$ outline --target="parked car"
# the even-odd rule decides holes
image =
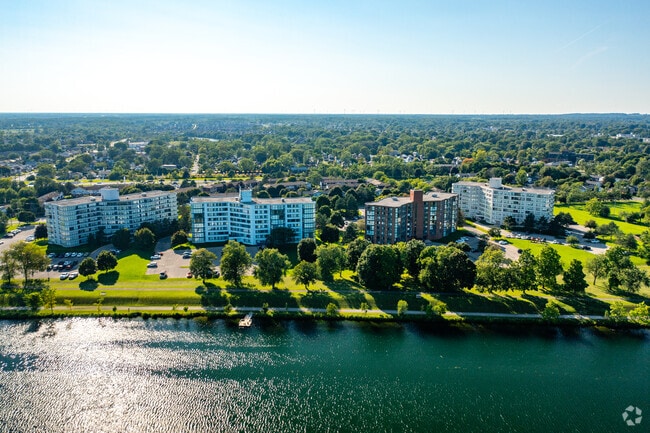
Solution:
[[[183,259],[187,259],[191,258],[191,253],[189,252],[184,252],[182,256]]]
[[[66,280],[69,276],[70,275],[66,272],[65,272],[61,274],[60,275],[60,280]]]
[[[76,272],[70,272],[68,277],[71,281],[72,280],[79,276],[78,272],[74,271]]]
[[[148,263],[147,267],[150,268],[156,268],[158,266],[156,262],[151,262],[149,263]]]
[[[163,271],[162,273],[161,271],[159,275],[160,279],[166,279],[168,276],[166,272],[167,271]]]
[[[186,277],[188,278],[192,278],[193,276],[192,272],[187,272]]]
[[[151,260],[157,260],[161,259],[161,256],[159,254],[155,254],[150,257]]]

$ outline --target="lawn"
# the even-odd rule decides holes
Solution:
[[[593,258],[595,254],[581,249],[573,248],[567,245],[559,245],[547,243],[536,243],[531,241],[520,239],[508,239],[508,242],[520,249],[529,249],[533,255],[538,256],[543,248],[548,245],[555,249],[560,255],[562,264],[566,268],[574,258],[581,261],[584,265]]]
[[[628,223],[617,217],[622,212],[638,212],[641,208],[643,204],[635,201],[626,201],[624,202],[615,202],[605,203],[610,207],[612,218],[595,217],[584,210],[584,204],[576,204],[566,205],[556,204],[554,208],[554,214],[558,214],[559,212],[563,212],[571,214],[576,223],[583,225],[588,220],[593,220],[599,225],[607,224],[614,221],[622,232],[629,233],[638,235],[645,231],[650,230],[649,226],[638,224],[634,224]]]

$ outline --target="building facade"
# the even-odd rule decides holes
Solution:
[[[554,196],[554,190],[533,188],[523,188],[503,186],[500,178],[491,178],[489,183],[469,182],[457,182],[452,185],[452,192],[459,195],[459,206],[466,217],[478,220],[483,220],[489,224],[501,225],[506,217],[510,216],[514,218],[518,224],[522,224],[527,215],[532,214],[538,220],[543,217],[549,221],[553,218]]]
[[[458,211],[457,194],[439,193],[431,193],[425,194],[420,190],[411,190],[409,197],[391,197],[375,202],[365,204],[366,229],[366,239],[376,244],[391,244],[412,239],[429,240],[439,240],[455,231]]]
[[[96,235],[101,228],[106,236],[110,236],[120,229],[125,228],[134,231],[139,228],[141,224],[146,222],[150,223],[167,220],[172,221],[178,218],[177,201],[176,192],[152,191],[121,196],[117,189],[103,188],[98,197],[83,197],[72,199],[49,202],[45,203],[45,211],[48,233],[48,242],[66,247],[72,247],[88,243],[88,238],[90,234]]]
[[[207,197],[193,197],[190,204],[190,210],[192,225],[192,237],[194,243],[222,242],[234,240],[247,245],[259,245],[264,244],[273,229],[282,227],[292,229],[294,234],[292,242],[299,242],[302,238],[314,238],[315,224],[315,203],[309,198],[284,198],[252,199],[252,190],[241,190],[237,196]]]

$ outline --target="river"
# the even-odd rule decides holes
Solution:
[[[252,328],[239,330],[233,322],[206,320],[75,318],[68,319],[18,322],[0,321],[0,432],[363,432],[547,432],[551,431],[576,432],[650,431],[650,332],[618,332],[587,329],[445,328],[412,324],[371,325],[366,323],[290,321],[264,324],[257,319]],[[640,420],[633,409],[627,419],[639,424],[629,428],[622,415],[629,405],[646,412]]]

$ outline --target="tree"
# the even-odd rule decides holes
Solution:
[[[339,311],[338,307],[336,304],[332,303],[328,303],[328,304],[326,307],[326,315],[332,317],[337,316]]]
[[[340,234],[340,230],[335,226],[331,224],[326,224],[321,230],[321,234],[320,238],[322,242],[329,243],[335,243],[339,241]]]
[[[352,270],[356,270],[357,265],[360,257],[365,250],[370,244],[370,242],[364,239],[356,239],[348,244],[346,249],[347,267]]]
[[[315,262],[317,258],[316,253],[316,249],[317,247],[315,239],[311,238],[304,238],[298,243],[297,248],[297,253],[299,261]]]
[[[542,319],[549,321],[553,321],[557,320],[560,316],[560,312],[559,305],[555,302],[553,300],[549,300],[546,304],[544,308],[541,313]]]
[[[563,271],[560,259],[560,255],[555,249],[548,245],[543,247],[537,260],[537,275],[538,281],[544,290],[548,288],[552,290],[557,287],[557,276]]]
[[[459,291],[465,288],[471,288],[474,284],[476,276],[476,266],[469,258],[466,253],[454,246],[442,246],[440,247],[427,247],[421,252],[419,261],[421,269],[418,277],[422,285],[429,291]]]
[[[566,229],[569,225],[576,224],[571,214],[567,212],[559,212],[553,219],[553,221],[563,228],[565,228]]]
[[[156,237],[152,231],[148,227],[144,227],[137,230],[134,235],[134,244],[136,248],[144,251],[151,250],[154,246],[156,242]]]
[[[514,262],[511,266],[511,275],[513,278],[513,287],[520,290],[525,293],[528,290],[534,290],[536,287],[537,278],[536,277],[536,267],[537,265],[535,256],[531,253],[529,249],[524,249],[521,253],[517,261]]]
[[[125,250],[129,248],[131,239],[131,235],[129,229],[123,228],[118,230],[113,234],[111,238],[111,242],[116,249]]]
[[[35,239],[43,239],[48,237],[47,226],[44,224],[37,224],[35,228],[34,235]]]
[[[190,261],[190,271],[196,278],[201,278],[204,284],[206,278],[210,278],[213,274],[214,261],[217,261],[217,255],[204,248],[202,248],[195,251],[192,255]]]
[[[255,277],[259,280],[262,285],[271,285],[272,289],[275,289],[275,285],[281,282],[290,265],[287,255],[281,254],[277,249],[267,248],[259,251],[255,256],[255,262],[257,263],[257,267],[254,271]]]
[[[401,317],[405,315],[408,310],[408,305],[407,301],[403,300],[399,300],[397,304],[397,315]]]
[[[586,267],[587,271],[594,276],[593,282],[594,286],[597,282],[597,279],[603,277],[607,276],[607,259],[605,255],[595,255],[592,259],[587,262]]]
[[[585,289],[589,286],[585,280],[585,276],[583,269],[582,262],[576,259],[573,259],[570,264],[567,270],[565,270],[563,275],[564,285],[564,290],[576,294],[585,294]]]
[[[359,309],[363,311],[365,315],[370,308],[370,305],[366,302],[361,302]]]
[[[634,322],[642,324],[650,324],[650,310],[649,306],[645,305],[645,301],[641,303],[634,308],[630,310],[629,315],[630,319]]]
[[[627,309],[624,303],[620,301],[615,301],[610,305],[610,309],[604,314],[609,318],[616,321],[626,320],[628,315]]]
[[[56,289],[48,286],[42,289],[40,294],[44,308],[49,308],[53,315],[53,309],[56,304]]]
[[[11,280],[17,272],[18,264],[12,255],[10,251],[6,250],[0,253],[0,264],[2,271],[2,278],[6,283],[7,285],[11,285]]]
[[[97,265],[94,259],[90,257],[86,257],[80,262],[78,270],[79,274],[85,277],[95,274],[97,271]]]
[[[335,245],[323,245],[317,248],[316,252],[317,256],[317,260],[316,262],[319,274],[324,281],[332,281],[334,272],[340,272],[345,268],[346,260],[346,255],[344,249],[339,245],[333,244]]]
[[[499,228],[494,227],[489,229],[488,234],[491,237],[496,238],[501,237],[501,232]]]
[[[235,241],[231,240],[227,242],[222,251],[221,266],[222,275],[225,280],[232,283],[236,286],[240,286],[243,276],[250,267],[252,263],[252,259],[250,255],[246,250],[245,246]]]
[[[273,247],[279,247],[284,246],[291,242],[295,235],[295,231],[291,228],[287,227],[277,227],[272,229],[267,239],[267,245]]]
[[[116,256],[112,252],[104,250],[100,252],[97,258],[96,263],[97,269],[101,271],[108,271],[115,268],[118,262]]]
[[[585,205],[585,209],[590,215],[595,216],[600,216],[601,213],[604,206],[603,204],[598,198],[594,197],[586,202]]]
[[[568,244],[573,247],[574,247],[579,244],[579,240],[575,235],[571,235],[566,238],[567,245]]]
[[[378,245],[374,244],[367,247],[359,259],[356,270],[359,280],[367,289],[374,290],[389,290],[396,283],[400,280],[400,271],[399,260],[395,249],[388,245]]]
[[[590,219],[585,221],[584,225],[586,228],[593,229],[597,228],[598,224],[594,220]]]
[[[523,222],[523,226],[526,231],[530,232],[534,230],[535,226],[535,222],[536,222],[534,214],[530,213],[527,213],[525,217]]]
[[[515,226],[516,228],[517,223],[514,217],[510,215],[509,215],[504,218],[502,225],[505,230],[512,230]]]
[[[306,290],[310,293],[309,285],[313,283],[317,280],[318,271],[315,263],[304,261],[300,261],[293,269],[293,277],[294,281],[298,284],[303,284]]]
[[[36,221],[36,217],[34,213],[30,211],[20,211],[17,216],[18,221],[26,223],[28,223]]]
[[[476,262],[476,285],[479,290],[491,292],[495,290],[507,289],[504,283],[506,282],[505,255],[500,249],[492,248],[487,248]]]
[[[522,186],[526,185],[528,181],[528,176],[526,172],[523,168],[520,168],[516,175],[515,176],[515,181],[517,185]]]
[[[344,231],[343,240],[343,242],[347,244],[347,243],[351,242],[357,238],[359,234],[359,231],[356,225],[357,224],[348,224]]]
[[[426,245],[422,240],[412,239],[406,242],[398,244],[398,248],[400,255],[400,259],[406,271],[414,278],[418,277],[421,269],[419,259],[421,253],[424,249]]]
[[[31,243],[27,243],[23,241],[18,241],[10,246],[7,251],[11,257],[22,271],[24,278],[24,284],[26,288],[29,278],[37,271],[44,271],[49,263],[50,261],[43,251],[36,245]]]
[[[25,294],[23,299],[26,305],[30,308],[32,312],[36,312],[43,305],[43,301],[41,296],[39,292],[31,292]]]
[[[175,246],[184,244],[188,242],[188,236],[186,232],[182,230],[179,230],[174,233],[171,238],[171,246],[173,247]]]

